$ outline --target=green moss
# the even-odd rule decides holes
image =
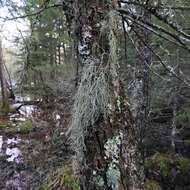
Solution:
[[[145,184],[146,189],[149,190],[162,190],[162,189],[158,183],[156,181],[150,180],[151,181],[147,181]]]
[[[156,154],[150,159],[146,161],[145,167],[148,169],[156,169],[160,171],[161,175],[165,177],[169,175],[171,167],[170,169],[171,158],[170,160],[169,156],[165,155],[163,155],[158,153]]]
[[[190,122],[190,109],[185,109],[187,110],[184,110],[178,113],[177,116],[177,120],[178,124],[182,124]]]
[[[21,123],[15,127],[11,126],[5,128],[5,130],[4,130],[6,134],[16,134],[14,133],[26,134],[32,131],[33,129],[32,123],[31,120],[28,120],[26,121],[22,123]]]
[[[68,188],[72,188],[74,190],[80,190],[80,188],[79,184],[74,177],[70,171],[65,171],[64,176],[64,187]]]
[[[176,161],[176,163],[178,166],[181,172],[184,174],[188,173],[190,170],[190,159],[189,158],[179,157]]]
[[[163,155],[158,153],[156,154],[145,162],[145,168],[150,171],[156,171],[161,174],[160,175],[164,177],[171,176],[172,174],[172,168],[177,168],[179,172],[183,175],[188,173],[190,170],[190,159],[178,155],[174,156],[176,157],[168,155]]]

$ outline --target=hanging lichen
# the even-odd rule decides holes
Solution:
[[[74,105],[70,132],[71,130],[71,134],[72,144],[74,149],[77,157],[81,163],[84,158],[83,154],[86,148],[85,145],[85,138],[87,134],[87,128],[89,127],[93,127],[95,122],[99,119],[100,115],[105,115],[107,110],[106,108],[108,104],[109,100],[109,88],[107,80],[107,76],[104,69],[101,67],[99,67],[98,60],[90,60],[93,61],[89,64],[86,64],[83,69],[83,75],[81,79],[81,82],[78,89]]]

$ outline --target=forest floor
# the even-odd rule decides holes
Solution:
[[[67,143],[68,139],[65,136],[70,115],[70,110],[72,98],[65,93],[65,96],[52,106],[48,107],[47,106],[25,105],[20,108],[17,113],[14,111],[5,116],[1,115],[0,120],[0,190],[8,190],[51,189],[59,189],[59,183],[66,183],[66,186],[77,186],[71,170],[71,152]],[[65,173],[69,181],[69,185],[65,177]]]
[[[74,177],[71,164],[72,152],[69,145],[69,137],[65,135],[70,119],[71,108],[73,103],[73,98],[74,90],[70,88],[66,87],[64,97],[57,99],[53,104],[31,105],[23,105],[18,112],[12,111],[6,116],[0,115],[0,190],[7,190],[79,190],[78,183]],[[183,127],[180,131],[176,136],[176,152],[171,152],[171,143],[169,138],[171,131],[171,122],[169,118],[166,121],[160,120],[153,121],[150,127],[144,142],[146,151],[145,168],[145,172],[147,181],[146,185],[148,190],[190,190],[190,145],[189,141],[190,137],[190,129],[189,121],[182,121]]]

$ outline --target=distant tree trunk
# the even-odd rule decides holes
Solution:
[[[0,78],[1,86],[2,102],[2,107],[3,111],[7,111],[8,107],[8,95],[7,91],[6,82],[4,76],[3,61],[3,56],[2,43],[0,39]]]
[[[61,65],[61,44],[59,42],[58,49],[58,64]]]
[[[58,52],[58,65],[61,65],[61,38],[60,40],[61,36],[61,28],[62,24],[60,19],[59,21],[59,25],[58,32],[58,40],[59,38],[58,43],[57,49],[58,48],[57,50]]]
[[[171,138],[171,152],[174,153],[175,153],[176,148],[175,145],[175,139],[176,135],[177,123],[176,119],[177,117],[177,98],[175,93],[175,96],[173,100],[173,107],[172,105],[173,113],[172,123]]]
[[[13,100],[15,100],[15,94],[14,94],[12,82],[10,73],[5,63],[4,64],[5,70],[8,76],[8,78],[7,85],[6,85],[8,89],[9,93],[9,98]]]
[[[173,114],[172,121],[171,138],[171,152],[175,154],[176,150],[175,140],[177,131],[177,110],[179,105],[178,104],[178,99],[180,88],[180,81],[177,79],[174,80],[174,85],[175,85],[173,89],[174,90],[172,100],[172,106]],[[177,50],[176,55],[176,61],[173,62],[177,64],[173,66],[176,68],[176,73],[178,77],[180,77],[179,74],[180,69],[179,58],[179,50]]]
[[[66,49],[64,41],[62,45],[63,50],[63,54],[64,64],[66,64],[66,63],[67,59],[66,61],[67,57],[67,54]]]

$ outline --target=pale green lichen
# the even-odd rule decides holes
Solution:
[[[117,190],[119,185],[119,180],[121,176],[120,177],[120,172],[118,168],[115,164],[115,162],[114,164],[113,162],[109,164],[108,170],[106,174],[108,179],[108,183],[112,188],[113,190]]]
[[[82,161],[84,157],[83,153],[86,147],[85,146],[85,138],[87,134],[88,129],[86,128],[91,127],[95,124],[101,115],[105,115],[107,111],[107,106],[109,102],[109,97],[110,95],[108,82],[106,73],[104,69],[98,66],[95,60],[92,60],[92,63],[90,63],[84,66],[83,75],[77,92],[73,109],[73,113],[72,118],[70,130],[71,134],[71,138],[73,146],[73,148],[76,152],[77,158],[80,162]]]

